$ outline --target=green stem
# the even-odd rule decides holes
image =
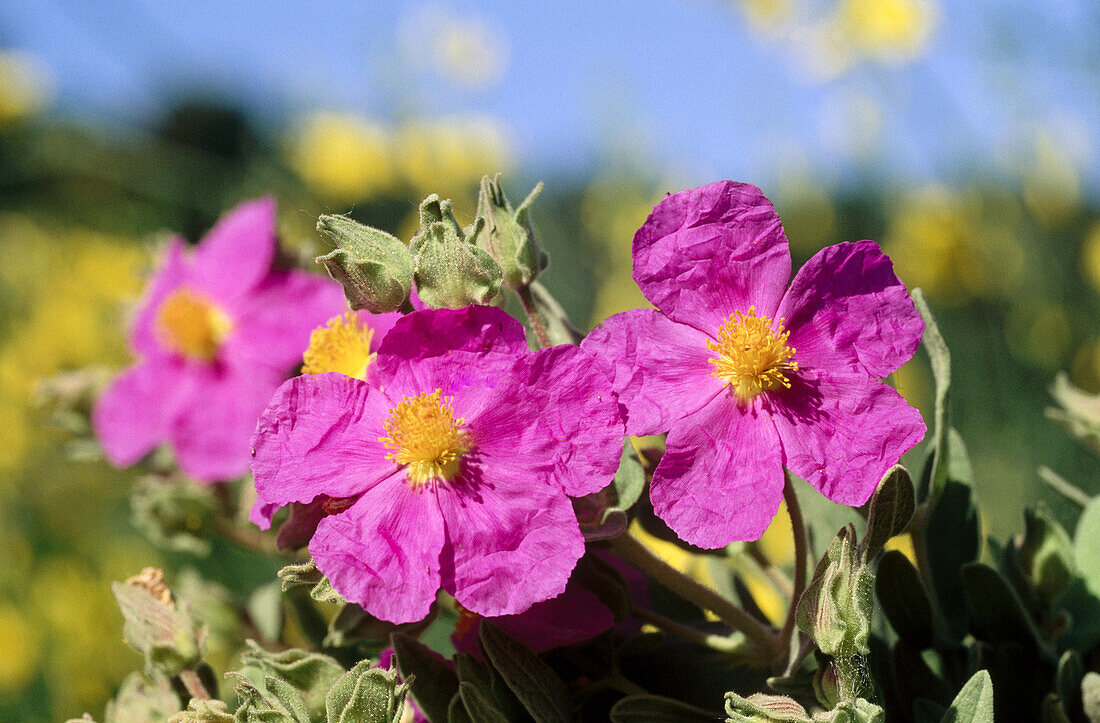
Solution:
[[[529,321],[531,327],[538,341],[541,348],[545,348],[553,346],[548,333],[544,325],[539,317],[531,291],[528,286],[523,286],[516,290]]]
[[[791,474],[786,472],[783,494],[791,524],[794,544],[794,584],[787,616],[779,638],[778,653],[781,657],[788,655],[791,639],[795,626],[797,610],[801,596],[805,590],[807,574],[807,541],[805,528],[800,508],[793,484]]]
[[[623,534],[613,541],[616,552],[628,563],[684,599],[714,613],[729,626],[744,633],[749,640],[769,650],[774,650],[777,642],[776,634],[766,626],[713,590],[681,573],[663,561],[630,534]]]
[[[701,631],[647,609],[632,605],[632,615],[642,622],[647,623],[678,637],[724,652],[732,652],[736,650],[739,642],[737,638],[710,634]]]

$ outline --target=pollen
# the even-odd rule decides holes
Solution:
[[[186,288],[181,288],[169,295],[160,306],[157,313],[155,327],[158,339],[165,347],[189,359],[208,362],[215,358],[222,343],[232,328],[232,321],[221,309],[201,294]]]
[[[469,436],[462,427],[464,419],[455,417],[452,397],[443,397],[441,388],[431,393],[422,393],[414,397],[405,397],[391,412],[383,426],[388,436],[378,438],[389,451],[385,458],[408,468],[409,484],[416,489],[430,481],[451,481],[458,475],[462,456],[469,451]]]
[[[717,352],[719,356],[709,359],[716,369],[711,373],[728,383],[741,401],[749,401],[764,392],[792,386],[786,372],[798,371],[798,363],[792,359],[796,350],[788,345],[789,332],[783,329],[783,318],[774,328],[770,318],[756,315],[754,307],[750,307],[747,315],[737,310],[727,319],[717,334],[717,340],[707,340],[706,345],[709,350]]]
[[[374,330],[361,321],[355,312],[349,312],[331,319],[323,326],[319,327],[312,332],[301,370],[302,374],[318,374],[328,372],[335,372],[359,379],[365,379],[367,371],[375,356],[370,349]]]

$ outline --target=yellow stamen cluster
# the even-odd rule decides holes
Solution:
[[[155,328],[159,340],[165,347],[190,359],[209,362],[215,358],[222,343],[232,328],[232,321],[223,311],[201,294],[186,288],[180,288],[168,296],[162,303],[157,312]]]
[[[383,426],[388,436],[378,438],[390,451],[385,458],[408,468],[409,483],[415,488],[433,480],[452,481],[458,473],[462,456],[469,451],[469,436],[462,428],[465,419],[455,417],[451,397],[443,398],[441,388],[431,393],[422,393],[414,397],[406,397],[393,409]]]
[[[353,378],[365,379],[367,370],[375,356],[370,349],[374,330],[361,321],[355,312],[349,312],[329,320],[325,325],[314,330],[311,335],[308,347],[303,358],[304,363],[301,370],[302,374],[317,374],[329,372],[337,372]]]
[[[756,315],[754,307],[750,307],[747,315],[737,310],[725,322],[717,334],[717,341],[709,340],[705,343],[709,350],[718,352],[719,356],[709,360],[716,367],[713,374],[729,384],[741,401],[749,401],[763,392],[781,387],[790,389],[790,381],[785,372],[798,370],[798,363],[792,360],[796,350],[788,345],[789,332],[783,329],[783,319],[773,328],[770,317]]]

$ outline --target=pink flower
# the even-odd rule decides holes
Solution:
[[[248,471],[249,439],[259,415],[279,384],[300,361],[313,327],[346,306],[340,286],[317,275],[271,269],[276,250],[275,205],[270,198],[243,203],[221,219],[191,254],[182,238],[171,240],[162,267],[154,274],[130,332],[130,344],[140,360],[118,377],[97,401],[91,420],[107,457],[116,466],[130,466],[162,442],[170,444],[183,471],[202,481],[234,478]]]
[[[776,511],[782,494],[784,465],[838,504],[861,505],[872,494],[882,474],[923,437],[926,428],[918,412],[881,380],[913,355],[924,325],[888,259],[873,242],[842,243],[819,251],[798,273],[788,289],[791,263],[786,237],[772,205],[755,186],[724,181],[665,197],[633,238],[634,278],[657,310],[637,310],[609,317],[581,345],[607,359],[614,366],[614,387],[627,411],[626,431],[637,436],[667,432],[666,451],[652,478],[651,497],[656,513],[684,540],[707,549],[759,537]]]
[[[617,466],[623,429],[610,379],[593,356],[569,344],[529,353],[521,324],[492,306],[461,309],[416,311],[398,320],[379,346],[374,374],[363,380],[335,373],[300,376],[283,384],[262,416],[253,439],[257,499],[251,519],[265,529],[278,506],[312,501],[321,494],[331,498],[308,547],[315,561],[337,590],[378,618],[401,624],[424,618],[441,587],[468,609],[486,617],[513,614],[561,593],[585,546],[567,495],[586,495],[609,484]]]

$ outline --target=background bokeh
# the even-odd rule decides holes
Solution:
[[[1057,370],[1086,390],[1100,390],[1100,6],[1088,0],[645,0],[627,3],[358,2],[164,3],[153,0],[16,2],[0,6],[0,556],[0,720],[57,720],[101,707],[138,656],[121,643],[121,622],[107,585],[146,565],[188,562],[152,547],[132,526],[126,500],[132,478],[98,461],[78,413],[83,389],[127,362],[125,318],[166,231],[197,239],[221,212],[245,198],[272,193],[278,200],[285,249],[306,259],[324,247],[312,228],[319,212],[343,212],[409,239],[419,198],[437,191],[470,216],[480,175],[500,171],[514,200],[540,179],[548,184],[533,217],[553,261],[544,281],[587,329],[611,313],[646,304],[630,279],[629,241],[662,194],[724,177],[756,183],[776,202],[799,263],[836,240],[876,239],[889,251],[904,282],[926,290],[954,356],[953,419],[971,448],[986,530],[1003,536],[1021,528],[1021,506],[1043,498],[1069,526],[1075,511],[1042,485],[1035,469],[1046,464],[1095,495],[1100,489],[1095,462],[1042,415]],[[932,375],[920,354],[892,380],[929,417]],[[215,572],[229,589],[235,576],[258,576],[241,563]]]

